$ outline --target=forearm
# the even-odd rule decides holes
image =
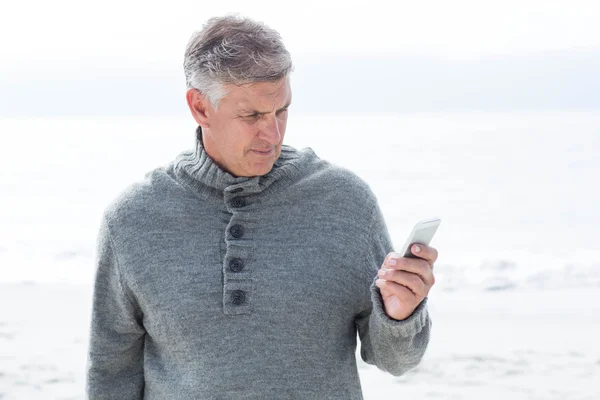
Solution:
[[[116,252],[110,237],[108,227],[103,220],[98,238],[97,267],[94,285],[86,379],[86,392],[88,400],[113,399],[126,399],[131,400],[143,398],[144,380],[143,355],[146,333],[143,323],[143,314],[137,302],[123,281]]]
[[[427,308],[427,298],[417,307],[411,316],[404,320],[399,321],[389,318],[384,310],[381,297],[378,288],[373,284],[370,289],[373,308],[369,315],[359,320],[359,333],[361,341],[361,356],[364,361],[392,374],[397,376],[401,375],[418,364],[426,351],[430,336],[431,322]]]
[[[124,308],[128,308],[128,304],[113,293],[103,293],[98,284],[95,290],[90,339],[87,363],[86,390],[89,400],[112,399],[143,399],[144,382],[143,357],[145,334],[141,326],[136,323],[134,318],[129,319],[125,317]]]
[[[143,354],[139,350],[130,350],[129,356],[125,354],[96,353],[90,352],[88,359],[86,386],[87,399],[92,400],[143,399],[144,384],[143,361],[141,357],[132,358],[131,354]]]

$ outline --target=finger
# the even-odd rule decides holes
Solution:
[[[398,259],[391,257],[382,267],[382,269],[402,270],[413,273],[419,275],[426,284],[433,285],[434,279],[433,275],[432,268],[427,261],[419,258],[410,258],[402,257]]]
[[[411,252],[417,257],[424,259],[428,261],[430,265],[434,264],[438,257],[438,250],[433,247],[421,244],[413,244],[411,248]]]
[[[426,297],[428,293],[428,289],[427,285],[419,275],[412,273],[404,271],[394,270],[380,270],[378,274],[379,277],[384,280],[397,283],[406,287],[412,291],[416,296],[422,297]]]
[[[395,252],[391,252],[387,254],[382,265],[382,267],[387,266],[385,265],[390,265],[390,269],[393,264],[394,266],[396,261],[391,262],[393,261],[391,260],[397,260],[403,257],[404,256],[399,253]]]
[[[408,288],[395,282],[379,279],[377,281],[377,285],[380,289],[382,296],[384,300],[391,296],[397,297],[400,302],[407,306],[409,306],[415,303],[419,300],[417,296]]]

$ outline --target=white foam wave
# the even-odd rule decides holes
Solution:
[[[446,291],[467,290],[492,291],[497,290],[509,290],[532,289],[543,290],[586,287],[600,287],[600,262],[596,259],[592,261],[560,260],[547,261],[540,265],[540,256],[521,260],[505,259],[483,260],[477,264],[440,264],[435,266],[437,289]]]

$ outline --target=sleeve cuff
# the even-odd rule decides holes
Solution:
[[[381,325],[389,330],[394,337],[411,337],[417,334],[426,326],[430,325],[430,321],[427,309],[427,298],[426,296],[409,317],[403,320],[396,320],[390,317],[386,314],[380,290],[375,284],[375,279],[372,283],[370,288],[373,307],[371,318],[375,318],[374,322]]]

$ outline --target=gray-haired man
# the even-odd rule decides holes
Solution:
[[[191,40],[185,54],[188,105],[198,125],[194,149],[181,153],[174,161],[147,174],[144,179],[133,184],[106,208],[98,238],[98,252],[87,376],[87,396],[92,399],[362,399],[355,357],[357,331],[360,337],[362,359],[397,376],[419,363],[427,346],[431,324],[425,300],[434,281],[432,269],[437,256],[436,249],[422,245],[416,259],[403,258],[392,252],[392,245],[377,202],[369,187],[352,173],[318,158],[311,149],[299,150],[283,145],[288,109],[292,101],[290,84],[291,60],[277,32],[252,20],[231,16],[211,19]]]

